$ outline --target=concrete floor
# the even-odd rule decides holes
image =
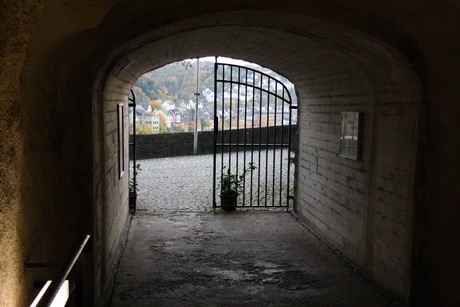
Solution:
[[[399,305],[389,300],[383,291],[365,279],[313,236],[290,213],[250,212],[218,213],[189,212],[171,213],[142,213],[134,216],[128,236],[128,240],[121,260],[110,306],[390,306]]]

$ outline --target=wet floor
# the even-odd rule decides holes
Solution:
[[[139,213],[133,217],[126,246],[120,264],[110,306],[395,306],[387,298],[384,292],[373,283],[368,281],[309,232],[290,213],[248,212],[218,213],[189,212]]]

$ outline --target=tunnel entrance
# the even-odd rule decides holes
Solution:
[[[266,14],[244,13],[237,16],[224,14],[218,19],[202,19],[148,33],[113,53],[108,63],[98,91],[101,95],[100,104],[105,113],[95,119],[101,128],[95,165],[103,165],[96,175],[97,189],[95,217],[102,240],[108,242],[100,247],[102,259],[111,259],[120,237],[120,228],[128,220],[128,176],[119,178],[116,173],[116,112],[116,103],[127,103],[127,97],[133,83],[145,72],[185,58],[218,54],[243,59],[266,66],[288,77],[297,87],[299,102],[297,174],[295,211],[308,227],[328,244],[363,268],[382,285],[404,297],[409,295],[411,264],[411,246],[413,214],[413,194],[421,96],[419,79],[410,64],[399,51],[373,38],[347,28],[314,19],[307,19],[289,14],[278,14],[271,19]],[[340,145],[340,116],[341,112],[361,112],[363,121],[361,154],[359,160],[348,159],[339,155]],[[252,20],[251,24],[242,26],[246,20]],[[105,163],[100,163],[97,157],[102,157]]]

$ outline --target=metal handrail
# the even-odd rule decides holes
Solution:
[[[58,293],[62,285],[73,268],[75,264],[79,258],[82,252],[90,237],[90,235],[86,235],[82,241],[78,246],[73,254],[69,258],[60,273],[53,280],[38,304],[38,306],[43,307],[49,307]]]

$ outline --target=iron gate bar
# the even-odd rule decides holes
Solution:
[[[228,169],[238,177],[243,174],[246,167],[248,157],[245,155],[250,151],[250,163],[254,165],[254,158],[258,161],[256,177],[254,181],[254,171],[250,169],[249,192],[249,204],[246,203],[247,185],[247,179],[243,176],[242,185],[242,207],[285,207],[289,210],[290,164],[289,159],[287,163],[286,202],[284,206],[282,201],[283,197],[283,149],[287,148],[289,157],[291,148],[291,133],[292,103],[290,94],[286,87],[281,82],[266,74],[249,68],[231,64],[215,63],[214,98],[214,133],[213,208],[217,207],[216,197],[217,177],[217,148],[220,147],[221,160],[221,168],[220,173],[222,178],[225,166],[224,153],[228,154]],[[279,161],[279,204],[275,205],[276,191],[277,161]],[[289,107],[288,128],[288,139],[285,144],[285,109],[286,103]],[[250,119],[248,120],[248,87],[252,87],[252,106],[250,112]],[[264,179],[261,172],[262,154],[265,154],[265,168]],[[219,123],[218,109],[217,105],[220,98],[221,123]],[[269,159],[269,150],[273,149],[271,165],[270,170]],[[227,110],[225,95],[228,89],[229,106]],[[240,156],[242,152],[243,168],[240,173]],[[258,117],[256,121],[256,100],[259,104]],[[255,143],[256,127],[258,128],[258,144]],[[232,167],[232,157],[234,153],[236,165]],[[244,108],[241,107],[242,99],[242,92],[244,92]],[[254,186],[257,182],[257,195],[254,194]],[[262,195],[261,184],[266,185]],[[271,185],[269,181],[269,172],[272,178]],[[247,134],[250,130],[250,144]],[[280,137],[277,130],[281,126]],[[274,112],[270,109],[274,103]],[[220,126],[220,144],[218,135]],[[255,83],[258,76],[260,82]],[[240,136],[240,131],[246,132]],[[255,153],[257,149],[257,157],[254,157]],[[279,102],[282,106],[279,111]],[[262,137],[265,132],[265,141]],[[257,202],[253,201],[256,195]],[[250,126],[248,131],[248,122],[250,122]],[[270,137],[274,139],[270,143]],[[240,123],[243,118],[244,124]],[[276,149],[280,150],[279,155]],[[272,132],[269,127],[273,127]]]
[[[232,143],[232,132],[231,134],[232,126],[232,96],[233,90],[232,86],[233,76],[233,66],[230,66],[230,100],[229,123],[229,143]],[[229,150],[229,169],[231,166],[231,161],[232,147],[230,147]]]
[[[216,204],[216,194],[215,190],[216,186],[216,173],[215,169],[217,157],[217,145],[216,147],[217,141],[218,122],[217,109],[217,98],[216,100],[217,92],[217,65],[215,65],[214,68],[214,115],[213,113],[214,119],[214,124],[213,143],[213,193],[212,197],[213,201],[213,207],[215,212]],[[217,56],[216,58],[216,63],[217,61]]]
[[[274,206],[275,196],[275,179],[276,173],[275,174],[276,165],[276,151],[273,151],[273,171],[272,190],[272,206]],[[274,118],[275,124],[275,128],[276,126],[277,118],[277,99],[275,95],[275,120]],[[278,83],[275,83],[275,92],[277,92],[278,87]],[[276,128],[274,130],[274,140],[276,140]]]
[[[254,125],[255,105],[255,71],[252,71],[253,82],[251,83],[253,84],[252,91],[252,116],[251,118],[252,122],[251,126],[252,128],[251,135],[252,139],[251,140],[252,144],[251,151],[251,163],[254,163],[254,139],[255,135],[254,130]],[[250,202],[251,207],[253,204],[253,179],[254,173],[252,169],[251,172],[251,181]]]
[[[258,151],[256,155],[257,159],[257,167],[258,165],[257,174],[257,191],[256,203],[258,207],[260,204],[260,150],[261,146],[259,147],[255,146]],[[259,107],[259,115],[258,119],[259,121],[257,124],[259,129],[258,142],[259,145],[262,145],[261,134],[261,108]],[[261,93],[260,88],[262,84],[262,82],[261,78],[259,78],[260,82],[260,84],[257,88],[256,95],[258,92],[259,98],[259,106],[260,106]],[[256,109],[255,106],[256,100],[256,96],[254,96],[253,101],[253,108]],[[255,118],[253,118],[253,125],[257,123],[255,123]],[[254,76],[258,76],[256,72],[254,72]],[[255,82],[254,85],[256,84]]]
[[[266,120],[266,126],[267,130],[266,134],[266,138],[265,165],[265,199],[264,197],[265,203],[265,207],[267,207],[267,203],[268,183],[268,159],[269,139],[269,134],[268,130],[269,124],[269,112],[270,98],[270,94],[267,94],[267,100],[266,113],[267,113]],[[268,88],[270,88],[270,79],[268,79]]]
[[[239,112],[240,98],[239,100],[240,95],[239,88],[240,90],[240,85],[239,84],[237,85],[238,91],[237,108],[236,112],[237,114],[237,128],[236,139],[236,143],[239,144]],[[236,149],[236,174],[238,178],[239,156],[239,147],[237,144]],[[238,67],[238,81],[240,81],[240,67]],[[233,104],[231,100],[231,105]],[[231,93],[233,92],[232,90]]]
[[[225,119],[223,103],[225,96],[224,98],[225,88],[225,83],[222,83],[222,103],[221,107],[222,111],[222,131],[224,131],[225,127]],[[222,148],[222,164],[220,165],[224,165],[224,148]],[[222,69],[222,76],[224,79],[225,73],[225,66],[223,66]],[[224,135],[222,132],[222,143],[224,140]],[[223,168],[221,168],[221,176],[223,176]]]
[[[262,74],[260,78],[259,97],[259,144],[263,143],[262,142],[262,106],[262,91],[261,91],[263,84],[263,79]],[[261,167],[260,169],[261,155],[261,147],[259,147],[258,158],[258,191],[257,204],[260,205],[260,175]]]
[[[244,127],[244,131],[246,131],[247,127],[247,86],[245,86],[245,110]],[[243,179],[243,206],[244,208],[246,204],[245,199],[246,201],[246,175]],[[244,148],[246,148],[247,143],[247,139],[245,136],[244,138]],[[243,165],[246,165],[246,152],[244,152],[244,160]],[[247,68],[245,71],[245,80],[247,83]]]

